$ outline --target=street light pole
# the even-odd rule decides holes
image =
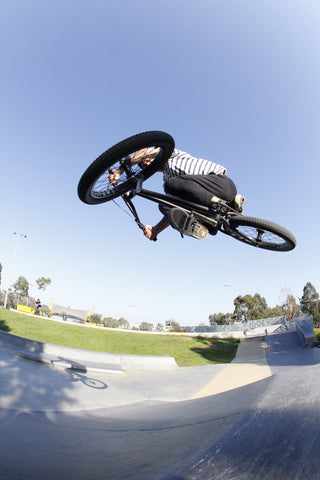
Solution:
[[[22,238],[27,238],[27,235],[14,232],[14,233],[12,234],[17,235],[17,239],[13,255],[8,273],[8,280],[5,298],[4,306],[5,310],[7,308],[7,304],[9,285],[10,275],[11,271],[15,258],[18,246],[21,239]]]
[[[225,284],[224,287],[231,288],[232,286],[233,285],[227,284]],[[230,311],[230,299],[228,299],[228,308]],[[227,312],[231,314],[231,311]]]

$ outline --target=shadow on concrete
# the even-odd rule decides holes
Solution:
[[[78,372],[73,369],[67,369],[68,374],[69,372],[70,378],[70,382],[81,382],[86,386],[92,388],[101,390],[102,389],[104,390],[108,388],[108,385],[104,382],[100,380],[93,378]]]
[[[76,384],[80,383],[87,388],[96,389],[107,389],[108,387],[106,383],[71,369],[54,369],[36,362],[27,360],[17,357],[18,349],[14,346],[10,346],[0,335],[0,408],[7,408],[11,410],[27,409],[34,410],[50,410],[57,411],[66,406],[68,403],[72,405],[75,399]],[[36,343],[37,351],[41,347]]]
[[[27,360],[17,359],[14,351],[9,354],[3,355],[4,351],[0,340],[0,356],[1,368],[0,377],[1,381],[0,392],[0,406],[12,409],[20,409],[22,405],[28,405],[30,409],[32,406],[43,405],[43,408],[56,410],[63,403],[68,399],[70,390],[72,390],[72,384],[66,389],[66,372],[51,369],[43,365],[37,365]]]

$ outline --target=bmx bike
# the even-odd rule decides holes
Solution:
[[[143,182],[156,172],[162,169],[174,150],[174,140],[169,134],[159,131],[151,131],[138,134],[123,140],[107,150],[92,163],[83,174],[78,185],[78,196],[85,204],[99,204],[121,197],[125,203],[139,227],[144,230],[144,226],[140,219],[132,200],[136,195],[156,203],[169,211],[182,212],[184,220],[182,224],[173,226],[182,234],[192,236],[194,223],[204,225],[210,234],[215,235],[219,231],[251,246],[280,252],[289,251],[295,248],[296,240],[293,234],[278,224],[262,219],[242,215],[225,201],[220,199],[210,207],[201,205],[168,195],[159,193],[142,188]],[[142,149],[151,147],[156,148],[158,153],[152,161],[145,165],[143,161],[135,163],[132,159],[134,154]],[[116,170],[119,176],[116,182],[109,179]]]

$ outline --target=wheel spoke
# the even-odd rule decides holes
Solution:
[[[285,243],[284,239],[278,235],[272,232],[258,228],[249,226],[237,226],[237,231],[259,246],[259,245],[263,244],[278,245]]]
[[[146,165],[144,165],[140,162],[135,164],[130,164],[130,156],[126,156],[117,162],[110,168],[101,174],[99,178],[95,182],[92,187],[91,193],[93,197],[99,198],[102,197],[107,196],[116,192],[120,189],[123,184],[134,177],[138,176],[146,167]],[[122,171],[116,184],[111,184],[109,179],[109,175],[117,169]],[[133,151],[131,155],[137,152]]]
[[[254,217],[238,216],[233,216],[226,220],[228,220],[222,227],[221,231],[244,243],[260,248],[281,252],[289,251],[295,248],[296,240],[292,233],[281,226],[272,222]]]
[[[79,197],[84,203],[91,204],[99,204],[113,199],[135,188],[136,182],[142,179],[140,172],[143,172],[143,179],[146,180],[157,171],[161,169],[172,153],[174,146],[174,141],[172,137],[165,132],[157,131],[150,131],[135,135],[120,142],[107,150],[103,153],[89,166],[80,179],[78,186],[78,193]],[[115,173],[115,174],[110,183],[110,174]]]

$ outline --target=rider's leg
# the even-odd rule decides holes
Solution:
[[[166,192],[170,194],[192,202],[199,203],[206,206],[211,206],[214,195],[230,203],[236,197],[236,187],[231,179],[223,175],[208,174],[210,175],[183,175],[172,177],[166,182],[164,187]]]
[[[173,228],[179,231],[184,234],[189,235],[195,238],[200,239],[205,239],[208,234],[209,229],[194,218],[191,219],[190,215],[182,209],[173,207],[169,207],[161,204],[159,204],[159,209],[164,216],[166,218]]]

